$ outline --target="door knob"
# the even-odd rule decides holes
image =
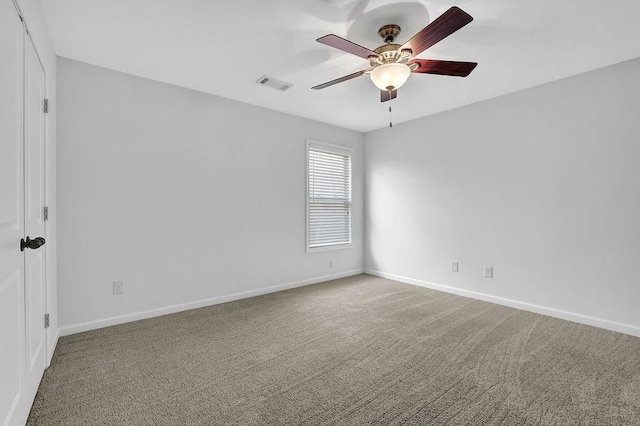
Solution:
[[[38,237],[32,240],[27,235],[26,240],[21,238],[20,246],[20,250],[23,252],[25,248],[36,249],[37,249],[46,243],[45,239],[41,237]]]

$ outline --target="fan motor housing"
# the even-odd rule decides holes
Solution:
[[[370,63],[374,67],[382,64],[399,62],[400,63],[406,63],[410,58],[412,53],[410,49],[399,50],[402,46],[393,42],[399,34],[401,30],[401,26],[394,24],[388,24],[381,27],[378,32],[379,36],[387,43],[383,45],[373,51],[379,56],[375,57],[373,56],[369,57]]]
[[[406,49],[400,50],[401,46],[397,44],[392,43],[388,43],[375,49],[374,52],[378,54],[376,57],[372,56],[369,59],[372,66],[382,65],[382,64],[398,62],[401,63],[406,63],[410,58],[412,53],[410,49]]]

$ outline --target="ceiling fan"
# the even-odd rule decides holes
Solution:
[[[403,45],[395,44],[394,41],[402,29],[397,25],[392,24],[381,27],[378,32],[385,44],[373,50],[364,47],[333,34],[320,37],[316,41],[357,56],[369,60],[371,67],[313,87],[312,89],[319,90],[369,73],[372,82],[381,90],[381,103],[396,98],[398,89],[406,82],[411,73],[448,75],[452,76],[467,77],[478,64],[474,62],[466,62],[418,59],[413,58],[466,25],[474,19],[461,9],[454,6],[432,22]]]

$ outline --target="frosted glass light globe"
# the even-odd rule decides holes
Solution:
[[[406,64],[398,63],[387,63],[374,68],[370,75],[372,82],[381,90],[395,90],[401,87],[407,80],[411,72],[410,68]]]

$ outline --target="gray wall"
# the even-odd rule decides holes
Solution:
[[[59,88],[59,301],[63,334],[165,312],[167,307],[237,294],[252,295],[265,287],[308,282],[360,270],[363,257],[368,271],[416,283],[635,334],[640,333],[640,233],[639,160],[640,60],[631,61],[364,135],[365,161],[363,165],[362,134],[60,58],[58,82]],[[305,217],[304,138],[342,144],[356,148],[354,167],[355,249],[305,254]],[[111,295],[113,280],[125,280],[125,295]],[[494,279],[482,278],[484,265],[494,266]],[[450,261],[460,261],[460,273],[450,272]],[[365,206],[361,199],[365,180]]]
[[[370,271],[429,286],[444,285],[447,290],[638,334],[640,330],[640,139],[640,59],[620,64],[374,132],[365,135],[365,236],[365,267]],[[494,266],[494,279],[483,278],[484,265]],[[460,273],[450,272],[450,261],[460,261]]]
[[[59,245],[59,288],[60,324],[65,334],[164,312],[163,308],[241,293],[252,294],[266,287],[318,280],[362,270],[363,261],[363,134],[61,58],[58,63],[59,113],[58,117]],[[305,254],[305,138],[354,147],[354,249]],[[112,296],[113,280],[125,281],[125,295]]]

